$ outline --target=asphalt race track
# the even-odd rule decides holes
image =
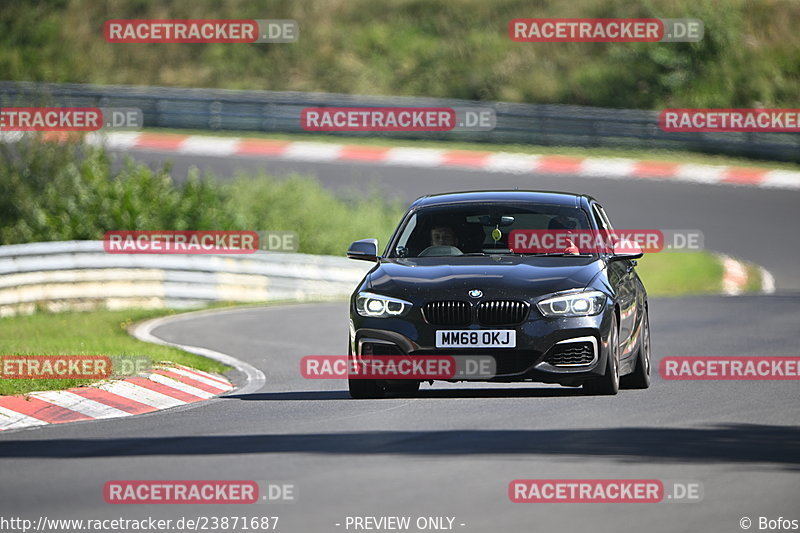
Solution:
[[[298,371],[301,357],[308,355],[342,355],[347,345],[347,304],[329,303],[229,310],[166,324],[153,332],[164,340],[210,348],[244,360],[266,373],[266,385],[256,393],[231,395],[191,407],[126,419],[55,426],[0,434],[0,467],[7,481],[0,491],[4,507],[23,517],[81,518],[280,515],[279,532],[344,532],[346,516],[455,516],[453,530],[482,532],[741,531],[740,518],[750,517],[758,530],[758,517],[797,519],[800,488],[800,405],[796,381],[665,381],[656,376],[648,391],[621,391],[617,397],[584,397],[579,390],[545,385],[425,384],[416,398],[397,396],[377,401],[349,401],[345,382],[303,379]],[[548,176],[481,174],[475,172],[238,159],[234,162],[192,156],[193,165],[213,167],[224,179],[238,166],[284,172],[292,169],[314,173],[331,188],[375,182],[407,199],[429,192],[512,187],[588,192],[602,202],[618,228],[703,229],[706,247],[758,262],[774,273],[778,291],[771,295],[650,300],[655,369],[664,356],[756,355],[761,356],[799,355],[796,339],[800,322],[800,280],[796,214],[800,192],[650,181],[621,181]],[[242,506],[106,505],[101,492],[105,481],[130,479],[246,479],[292,483],[297,487],[297,502]],[[658,479],[667,482],[699,482],[703,489],[702,501],[625,504],[511,504],[508,483],[519,478],[554,479]],[[148,162],[171,158],[178,174],[185,173],[189,159],[139,151],[133,155]]]

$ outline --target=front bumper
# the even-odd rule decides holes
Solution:
[[[479,379],[475,381],[510,382],[527,381],[579,385],[584,381],[601,376],[606,368],[609,335],[612,319],[613,308],[607,307],[597,316],[569,318],[545,318],[531,314],[526,322],[516,326],[483,327],[476,324],[458,327],[432,326],[420,316],[380,319],[363,317],[351,312],[350,353],[359,355],[446,356],[492,356],[496,364],[496,375],[490,379]],[[457,330],[512,329],[516,331],[517,344],[515,348],[435,348],[436,330]]]

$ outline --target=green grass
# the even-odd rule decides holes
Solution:
[[[694,294],[716,294],[721,292],[723,268],[719,259],[713,254],[706,252],[673,252],[647,254],[638,261],[637,271],[650,297],[677,296],[682,296]]]
[[[682,163],[752,167],[772,169],[800,170],[800,164],[720,155],[703,154],[696,152],[658,149],[643,149],[604,147],[588,148],[578,147],[484,143],[456,141],[404,139],[400,140],[374,136],[354,136],[311,134],[283,134],[248,131],[213,130],[187,130],[164,128],[150,128],[142,131],[153,133],[172,133],[186,135],[198,135],[216,137],[236,137],[294,141],[299,142],[315,142],[387,147],[403,147],[502,152],[541,155],[560,155],[582,157],[624,158]]]
[[[674,252],[666,253],[646,254],[639,262],[637,271],[650,296],[662,297],[701,294],[719,294],[722,290],[723,266],[717,255],[707,252]],[[759,266],[748,262],[744,262],[748,278],[743,290],[744,293],[760,293],[762,289],[762,274]]]
[[[115,311],[100,310],[87,312],[41,313],[24,316],[7,317],[0,319],[0,343],[3,355],[96,355],[149,357],[153,362],[168,361],[211,372],[225,372],[228,367],[210,359],[185,352],[179,349],[142,342],[129,335],[126,328],[135,322],[168,314],[173,311],[157,310],[133,310]],[[0,379],[0,395],[20,394],[41,390],[61,390],[91,383],[94,380],[52,379]]]

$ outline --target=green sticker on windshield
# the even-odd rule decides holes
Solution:
[[[499,241],[502,236],[502,232],[497,227],[493,229],[491,234],[493,239],[495,242]]]

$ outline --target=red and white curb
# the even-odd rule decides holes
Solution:
[[[723,294],[728,295],[738,295],[744,292],[749,280],[749,276],[747,268],[744,263],[726,255],[721,255],[720,258],[723,267],[722,288]],[[764,294],[771,294],[775,292],[775,285],[774,278],[771,273],[762,267],[758,267],[761,280],[761,292]]]
[[[252,138],[219,137],[141,132],[112,132],[103,134],[92,134],[87,138],[88,142],[122,150],[137,149],[209,156],[255,156],[318,162],[351,162],[422,168],[445,167],[499,173],[527,174],[534,173],[568,174],[588,178],[643,179],[749,186],[767,188],[800,189],[800,171],[796,171],[734,166],[685,164],[675,162],[618,158],[579,157],[559,155],[536,155],[499,152],[357,145],[313,142],[298,142]]]
[[[112,380],[85,387],[79,387],[61,391],[34,392],[22,395],[0,397],[0,431],[52,424],[123,417],[147,413],[207,400],[234,389],[234,385],[224,377],[179,365],[162,365],[140,375],[119,380]]]
[[[237,388],[225,377],[174,364],[158,366],[150,372],[122,380],[108,381],[87,387],[80,387],[63,391],[44,391],[15,396],[0,396],[0,431],[62,423],[123,417],[147,413],[208,400],[235,389],[241,395],[254,393],[264,386],[267,378],[262,371],[230,355],[202,347],[180,344],[163,340],[154,334],[153,330],[165,325],[208,315],[242,312],[248,309],[225,309],[221,310],[204,310],[157,318],[138,323],[130,331],[131,335],[142,341],[176,348],[212,359],[234,368],[243,376],[244,384]]]
[[[588,178],[656,180],[744,186],[783,189],[800,189],[800,171],[719,165],[683,164],[677,162],[620,158],[583,157],[560,155],[539,155],[501,152],[402,147],[391,147],[313,142],[300,142],[253,138],[222,137],[141,132],[101,132],[87,134],[86,139],[89,144],[106,146],[113,149],[126,150],[132,149],[206,156],[234,157],[239,156],[262,157],[315,162],[345,162],[421,168],[453,168],[498,173],[525,174],[565,174]],[[17,141],[23,134],[19,132],[0,132],[0,141]],[[60,140],[68,137],[67,133],[53,132],[44,134],[45,139]]]

